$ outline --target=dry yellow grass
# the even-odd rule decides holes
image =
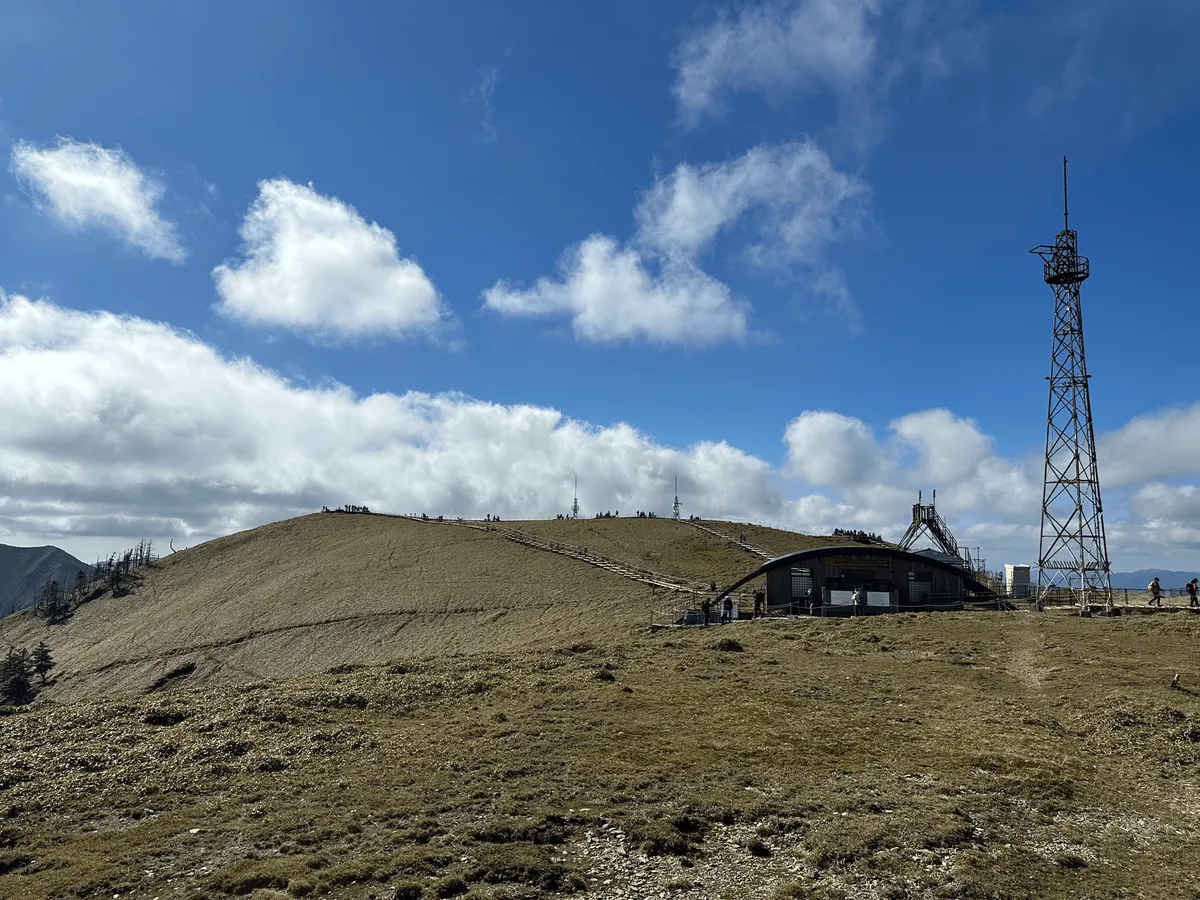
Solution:
[[[1200,700],[1194,692],[1200,617],[1183,613],[1103,619],[1020,613],[943,614],[742,622],[723,628],[627,633],[571,648],[450,656],[415,664],[77,703],[37,703],[0,720],[0,896],[36,900],[106,897],[171,900],[248,896],[256,900],[469,896],[473,900],[535,900],[579,891],[592,900],[664,896],[688,900],[811,898],[815,900],[1005,900],[1196,897],[1200,889]],[[743,652],[717,650],[721,638],[734,639]],[[1183,691],[1168,688],[1174,671],[1183,671]]]
[[[340,664],[379,664],[399,658],[570,644],[574,641],[608,639],[649,621],[653,606],[668,602],[645,586],[566,557],[524,547],[489,531],[370,515],[313,514],[228,536],[168,556],[149,570],[131,596],[107,597],[82,605],[66,625],[48,626],[28,612],[0,621],[0,644],[32,646],[44,638],[58,660],[57,680],[46,696],[68,699],[100,693],[139,693],[180,665],[195,664],[189,683],[253,680],[319,672]],[[755,567],[760,560],[728,542],[667,518],[504,523],[663,573],[725,584]],[[805,544],[817,539],[775,532],[777,544]]]

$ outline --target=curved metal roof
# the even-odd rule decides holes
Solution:
[[[961,578],[968,590],[978,594],[995,595],[994,590],[975,579],[967,570],[926,555],[888,546],[853,544],[849,545],[834,545],[799,551],[772,559],[719,593],[716,599],[720,600],[750,581],[776,568],[794,565],[825,555],[841,553],[853,553],[857,555],[874,555],[901,559],[911,562],[916,562],[954,574]]]

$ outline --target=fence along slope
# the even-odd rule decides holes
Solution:
[[[746,541],[737,539],[730,535],[698,521],[690,520],[680,520],[690,525],[719,538],[735,544],[744,550],[765,560],[773,559],[778,554],[772,554]]]
[[[697,594],[712,593],[709,585],[698,581],[675,577],[626,563],[581,547],[576,547],[531,534],[501,523],[487,522],[482,523],[462,520],[436,519],[402,515],[397,517],[427,524],[469,528],[496,533],[509,540],[531,548],[570,557],[628,579],[648,585],[682,593]]]

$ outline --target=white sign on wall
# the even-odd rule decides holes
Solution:
[[[881,592],[869,591],[867,594],[867,605],[873,607],[890,607],[891,603],[891,596],[890,592]]]
[[[853,606],[853,591],[831,590],[829,601],[830,605],[838,605]]]

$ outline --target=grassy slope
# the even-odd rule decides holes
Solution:
[[[196,898],[212,896],[382,898],[398,883],[413,881],[431,898],[465,878],[476,898],[550,897],[586,880],[592,900],[630,896],[715,897],[909,898],[1196,897],[1200,806],[1200,698],[1167,688],[1172,672],[1193,682],[1200,617],[1181,614],[1109,620],[993,613],[742,623],[719,629],[649,633],[639,629],[574,648],[449,657],[415,665],[71,704],[40,704],[4,719],[0,732],[0,872],[0,895],[34,898],[85,896]],[[746,652],[720,652],[715,642],[733,636]],[[603,848],[619,845],[630,854],[605,863]]]
[[[27,613],[0,622],[0,644],[33,645],[44,638],[59,664],[57,683],[46,694],[66,699],[107,692],[139,693],[180,665],[195,663],[194,682],[272,678],[318,671],[343,663],[377,664],[401,657],[567,644],[580,639],[606,639],[648,619],[654,602],[650,589],[575,560],[521,546],[488,532],[377,516],[316,514],[273,524],[215,540],[164,558],[129,597],[105,597],[80,607],[69,623],[51,628]],[[753,568],[758,560],[732,544],[668,519],[508,523],[663,572],[728,582]],[[787,541],[813,541],[797,534]]]
[[[640,560],[639,564],[666,574],[729,584],[760,565],[764,560],[728,542],[689,525],[668,519],[626,519],[590,519],[508,523],[523,530],[621,559]],[[800,534],[762,527],[714,521],[714,527],[735,537],[744,533],[750,542],[775,555],[822,546],[845,543],[844,539]]]

